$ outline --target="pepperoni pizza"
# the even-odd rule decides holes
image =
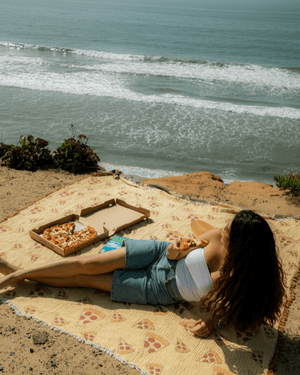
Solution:
[[[78,231],[75,231],[75,223],[73,222],[71,223],[67,223],[59,225],[59,224],[46,229],[43,233],[43,237],[47,240],[53,243],[61,248],[65,250],[72,248],[80,244],[97,236],[97,233],[95,229],[89,226],[86,227]]]

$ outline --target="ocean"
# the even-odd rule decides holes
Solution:
[[[52,151],[71,135],[69,130],[72,123],[78,134],[85,134],[89,139],[88,143],[99,156],[104,166],[112,169],[116,168],[145,177],[156,177],[202,171],[215,173],[226,181],[238,180],[274,183],[274,175],[300,172],[300,1],[253,0],[244,3],[234,0],[158,0],[149,1],[141,0],[47,0],[0,0],[0,142],[17,144],[22,134],[48,139]]]

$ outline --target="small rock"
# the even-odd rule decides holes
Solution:
[[[0,371],[3,371],[4,370],[3,366],[0,366]]]
[[[34,349],[32,348],[30,348],[30,353],[33,353],[34,351]]]
[[[37,332],[37,333],[33,335],[33,343],[36,345],[41,344],[45,344],[45,343],[48,339],[48,333],[45,331],[40,331],[42,332]]]

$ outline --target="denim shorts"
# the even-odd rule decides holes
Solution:
[[[126,252],[125,269],[114,271],[111,289],[111,300],[118,302],[127,302],[139,304],[168,305],[184,301],[178,290],[175,277],[176,261],[167,259],[165,255],[169,242],[149,240],[125,240]]]

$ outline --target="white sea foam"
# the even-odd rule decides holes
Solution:
[[[152,178],[169,177],[181,176],[189,172],[179,172],[164,170],[144,168],[135,166],[130,166],[122,164],[117,164],[106,162],[101,162],[100,165],[104,168],[109,171],[114,170],[120,170],[126,177],[134,179],[134,177],[148,178]],[[229,184],[235,180],[222,177],[224,184]],[[245,181],[247,180],[242,180]]]
[[[283,91],[290,90],[300,90],[300,75],[289,71],[276,68],[266,68],[255,65],[240,65],[228,64],[221,66],[211,63],[201,64],[193,64],[173,62],[162,62],[154,63],[140,62],[130,63],[113,63],[103,64],[96,66],[85,66],[85,69],[99,70],[114,73],[127,73],[131,74],[173,77],[184,79],[190,79],[204,81],[208,83],[221,82],[236,84],[243,84],[252,85],[260,87],[279,88]]]
[[[96,65],[85,65],[84,69],[98,70],[115,73],[124,73],[174,77],[186,79],[196,79],[208,82],[222,81],[237,84],[248,84],[266,87],[273,87],[280,88],[284,90],[300,90],[300,75],[292,70],[285,69],[281,69],[274,67],[263,67],[258,65],[250,64],[219,63],[213,62],[168,58],[156,56],[149,57],[141,55],[121,54],[101,51],[85,50],[50,46],[16,43],[0,41],[0,45],[18,49],[33,49],[74,54],[84,56],[97,58],[101,64],[101,60],[109,60],[109,63]]]
[[[159,95],[147,95],[132,91],[127,86],[127,82],[125,77],[115,76],[109,76],[100,72],[96,75],[90,75],[85,72],[62,74],[47,72],[43,69],[39,71],[35,65],[36,70],[32,69],[28,72],[10,67],[6,69],[6,73],[0,74],[0,85],[3,86],[23,88],[42,91],[53,91],[72,94],[103,96],[149,103],[159,103],[188,106],[201,109],[210,110],[218,110],[243,114],[251,114],[259,116],[269,116],[293,119],[300,119],[300,110],[288,107],[279,107],[239,105],[228,102],[220,102],[191,98],[180,95],[165,94]]]
[[[122,164],[117,164],[105,162],[101,162],[100,165],[101,166],[110,171],[113,170],[121,170],[122,173],[126,175],[135,175],[146,178],[154,178],[170,176],[179,176],[184,174],[183,172],[179,172],[163,170],[145,168],[133,166],[129,166]]]
[[[293,119],[300,119],[300,109],[286,106],[266,105],[247,105],[241,101],[237,105],[234,100],[196,98],[188,95],[183,95],[180,91],[169,94],[167,89],[159,94],[147,94],[139,91],[132,83],[136,75],[175,77],[180,80],[191,79],[212,87],[217,84],[227,85],[229,90],[239,89],[239,84],[245,88],[264,90],[269,94],[275,89],[277,97],[281,94],[292,95],[294,100],[300,88],[300,75],[287,70],[262,67],[256,65],[226,64],[202,62],[189,62],[185,60],[152,58],[136,55],[125,55],[93,51],[66,49],[54,47],[5,42],[0,42],[0,45],[15,49],[35,49],[51,51],[69,52],[77,54],[91,55],[96,56],[100,59],[109,59],[114,60],[109,62],[97,61],[92,64],[74,60],[50,58],[37,56],[24,56],[20,53],[0,55],[0,85],[44,91],[52,91],[72,94],[101,96],[147,103],[157,103],[190,107],[208,110],[214,110],[237,113]]]

